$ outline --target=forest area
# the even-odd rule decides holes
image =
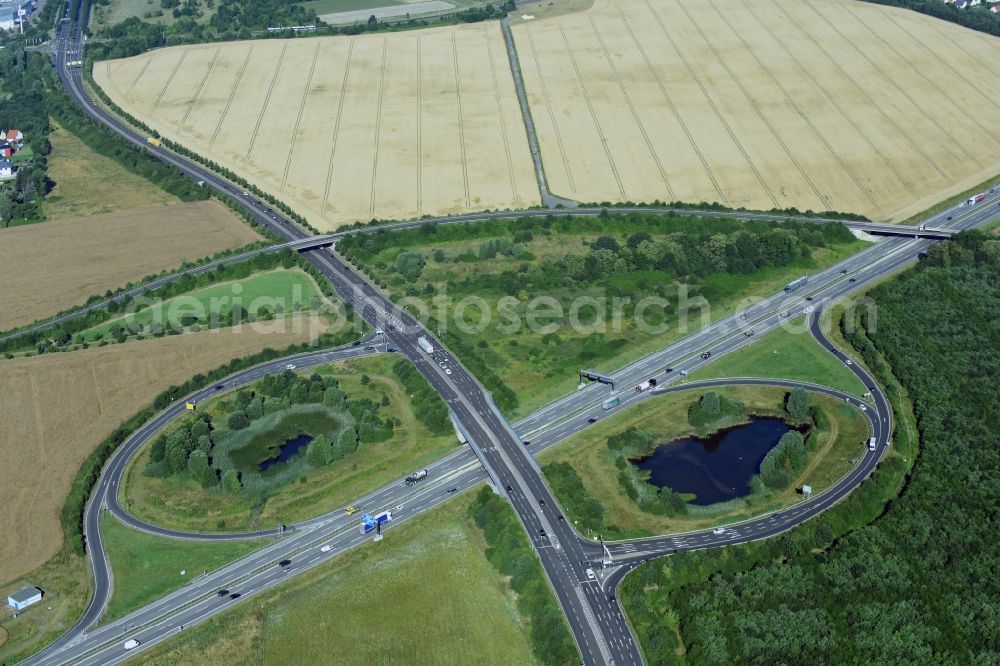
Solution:
[[[870,3],[904,8],[957,24],[970,29],[1000,37],[1000,14],[990,12],[990,5],[984,4],[974,7],[959,8],[954,4],[948,4],[939,0],[864,0]]]
[[[1000,309],[1000,241],[976,232],[967,232],[932,248],[918,267],[869,292],[872,303],[856,312],[856,330],[847,336],[874,368],[886,362],[912,400],[921,447],[908,476],[897,457],[884,460],[876,473],[837,508],[779,538],[715,551],[683,554],[641,566],[625,582],[622,599],[634,623],[649,664],[806,663],[988,663],[996,660],[1000,626],[996,516],[1000,494],[1000,423],[992,416],[999,399],[1000,329],[996,314]],[[893,476],[906,481],[895,499]]]

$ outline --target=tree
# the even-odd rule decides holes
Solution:
[[[199,449],[192,452],[188,459],[188,471],[192,479],[196,481],[203,487],[208,487],[215,484],[217,480],[216,470],[209,465],[207,454]]]
[[[179,474],[187,468],[187,453],[183,440],[179,438],[169,437],[166,444],[166,451],[165,460],[170,471],[175,474]]]
[[[225,491],[231,494],[237,494],[242,488],[239,472],[234,469],[229,469],[222,475],[222,484]]]
[[[796,387],[787,395],[785,408],[789,415],[797,420],[805,419],[809,413],[811,405],[811,399],[807,391],[800,387]]]
[[[227,425],[230,430],[240,430],[249,426],[250,421],[246,414],[240,410],[230,415],[227,421]]]
[[[330,460],[331,453],[331,447],[329,441],[324,435],[320,434],[310,443],[306,453],[306,457],[308,464],[314,467],[320,467],[327,464]]]

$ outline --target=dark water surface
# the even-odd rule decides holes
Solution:
[[[259,471],[263,472],[272,466],[278,464],[285,462],[292,458],[310,443],[314,438],[308,434],[301,434],[293,438],[285,441],[279,448],[279,452],[277,456],[265,460],[259,464]]]
[[[749,483],[753,475],[757,474],[765,456],[792,427],[779,418],[767,417],[751,417],[749,423],[720,431],[704,439],[690,437],[658,446],[648,457],[632,461],[639,469],[651,471],[650,483],[658,487],[668,487],[677,493],[693,493],[697,496],[689,502],[694,505],[707,505],[749,495]]]

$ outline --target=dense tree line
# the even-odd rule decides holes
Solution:
[[[996,36],[1000,36],[1000,14],[991,13],[989,4],[984,4],[978,7],[959,8],[954,4],[946,4],[940,0],[864,0],[875,4],[886,5],[908,9],[969,28]]]
[[[553,492],[567,512],[572,518],[578,529],[588,529],[599,534],[604,526],[604,506],[595,498],[588,493],[581,478],[572,465],[566,462],[552,462],[544,465],[542,469],[547,481]]]
[[[921,446],[905,486],[886,512],[882,508],[897,487],[907,464],[898,456],[885,458],[873,477],[837,507],[784,536],[754,544],[676,556],[640,567],[626,582],[624,599],[650,663],[987,663],[995,658],[1000,632],[1000,586],[997,568],[1000,556],[995,520],[1000,492],[999,422],[992,416],[1000,396],[1000,333],[995,320],[1000,308],[1000,243],[981,234],[968,232],[931,250],[918,267],[870,292],[874,305],[860,309],[846,333],[878,373],[890,366],[913,402]],[[686,656],[678,656],[678,634]]]
[[[91,44],[87,49],[95,60],[102,60],[132,56],[155,48],[184,44],[266,38],[271,39],[298,38],[321,35],[355,35],[368,32],[404,30],[451,23],[470,23],[499,18],[515,8],[512,1],[459,10],[438,19],[408,19],[388,22],[375,19],[344,26],[325,25],[314,11],[299,4],[276,0],[214,0],[214,13],[208,21],[199,21],[206,10],[211,10],[213,0],[209,0],[204,7],[197,0],[161,0],[160,8],[152,13],[157,16],[169,11],[175,20],[167,25],[145,21],[136,16],[101,29],[96,34],[102,41]],[[316,30],[305,33],[296,33],[290,30],[271,33],[266,28],[299,26],[314,25]],[[98,0],[98,4],[107,5],[111,0]],[[77,3],[91,0],[72,0]]]
[[[418,420],[432,433],[439,435],[449,434],[453,430],[447,406],[442,400],[439,394],[428,384],[426,380],[409,361],[401,359],[393,364],[393,372],[399,378],[409,395],[413,411]]]
[[[518,610],[531,621],[531,643],[533,652],[539,661],[550,666],[567,665],[580,663],[580,658],[562,612],[551,591],[542,568],[516,516],[508,503],[485,485],[479,492],[469,511],[476,524],[482,531],[487,545],[486,556],[495,569],[509,578],[509,583],[516,595]]]

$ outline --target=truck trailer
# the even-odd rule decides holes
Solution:
[[[406,477],[405,482],[407,486],[411,486],[422,480],[427,477],[428,473],[426,469],[422,469],[417,471]]]
[[[786,293],[790,293],[794,291],[805,284],[806,284],[807,280],[807,276],[803,276],[787,284],[784,290]]]
[[[602,406],[603,410],[608,410],[620,404],[620,400],[618,396],[614,396],[603,401]]]
[[[426,337],[420,336],[417,341],[419,346],[428,354],[433,354],[434,348],[432,344],[428,341]]]
[[[985,199],[985,193],[980,193],[975,195],[974,195],[967,200],[968,205],[974,205],[981,202]]]
[[[651,389],[657,385],[657,380],[654,378],[650,378],[635,387],[635,392],[642,392]]]

